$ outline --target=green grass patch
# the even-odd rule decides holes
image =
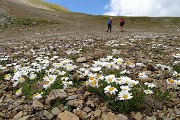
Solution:
[[[62,89],[63,88],[62,81],[61,80],[57,78],[57,80],[48,88],[44,91],[43,96],[45,96],[51,92],[52,90],[57,89]]]
[[[48,24],[53,23],[48,21],[49,20],[43,19],[18,19],[14,21],[16,22],[14,24],[18,26],[34,26],[42,24]]]
[[[52,109],[61,105],[61,104],[64,105],[66,104],[66,100],[65,99],[59,100],[58,99],[53,101],[52,102],[50,108],[51,109]]]
[[[34,94],[43,92],[41,90],[33,89],[32,90],[32,85],[36,82],[34,81],[29,79],[25,81],[22,85],[23,86],[22,91],[23,95],[26,96],[27,99],[32,99]]]
[[[173,70],[179,73],[180,71],[180,64],[175,65],[173,66]]]

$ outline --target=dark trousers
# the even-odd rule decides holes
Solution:
[[[111,33],[111,28],[112,28],[111,24],[108,24],[108,28],[107,32],[110,30]]]

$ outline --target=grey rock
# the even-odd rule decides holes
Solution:
[[[71,100],[67,102],[67,105],[75,107],[82,106],[83,106],[84,102],[85,101],[81,100],[75,99],[76,100]]]
[[[34,101],[33,102],[32,107],[36,110],[43,110],[44,106],[42,103],[36,100]]]
[[[56,90],[52,90],[50,94],[49,94],[47,99],[46,100],[46,104],[50,104],[52,101],[56,99],[57,100],[58,99],[59,100],[63,99],[67,97],[67,93],[62,89],[54,89]]]
[[[33,107],[29,105],[24,105],[23,108],[24,111],[31,112],[33,111]]]
[[[13,120],[18,120],[23,116],[23,112],[21,110],[20,112],[16,114],[13,118]]]
[[[24,101],[14,101],[14,103],[13,103],[16,107],[21,105],[23,102]]]
[[[66,89],[67,94],[68,93],[71,93],[76,92],[77,88],[75,87],[70,87]]]
[[[49,112],[45,110],[44,109],[43,114],[44,116],[50,120],[51,119],[55,116]]]
[[[79,120],[79,117],[72,113],[68,111],[66,111],[64,112],[59,114],[56,120]]]
[[[25,116],[19,119],[20,120],[29,120],[31,116],[29,115],[27,116]]]
[[[80,119],[85,120],[87,116],[87,113],[81,110],[75,109],[74,108],[73,112],[76,116],[77,115]]]
[[[128,120],[128,117],[122,114],[118,114],[117,116],[119,119],[120,120]]]
[[[94,117],[100,117],[101,115],[101,110],[97,109],[94,113]]]
[[[80,57],[75,61],[78,63],[80,63],[87,62],[87,61],[86,57]]]
[[[57,107],[56,107],[52,109],[51,112],[52,114],[58,116],[61,112],[61,110]]]
[[[89,100],[86,102],[86,105],[89,107],[94,107],[95,106],[93,101]]]
[[[142,120],[143,117],[139,111],[138,113],[137,113],[132,117],[136,120]]]
[[[147,115],[146,120],[157,120],[155,116],[150,117],[148,116]]]
[[[0,117],[6,117],[6,115],[4,113],[0,112]]]
[[[180,115],[180,109],[179,109],[176,107],[175,106],[175,111],[176,115]]]
[[[152,64],[147,64],[147,70],[154,71],[156,70],[156,67]]]
[[[121,120],[118,118],[119,117],[114,114],[115,113],[110,112],[106,115],[107,114],[104,114],[102,115],[101,120]]]
[[[83,110],[84,111],[88,113],[92,111],[89,107],[84,107]]]
[[[65,99],[68,100],[72,100],[77,99],[78,95],[72,95],[70,96],[69,96]]]

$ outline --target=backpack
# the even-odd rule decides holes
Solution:
[[[111,24],[111,20],[109,18],[108,23],[109,24]]]
[[[123,18],[122,20],[122,24],[125,24],[125,22]]]

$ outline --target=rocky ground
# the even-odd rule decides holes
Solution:
[[[42,11],[41,17],[45,17],[48,21],[40,23],[36,21],[31,22],[27,25],[21,24],[11,26],[6,28],[2,27],[0,35],[0,55],[1,53],[0,68],[0,120],[12,119],[17,120],[34,120],[38,119],[47,120],[55,119],[60,120],[126,120],[180,120],[180,99],[179,82],[175,89],[168,85],[166,81],[168,78],[172,78],[177,81],[180,80],[180,64],[180,37],[179,30],[180,26],[178,21],[175,24],[172,18],[142,18],[140,23],[134,18],[127,18],[126,24],[123,32],[120,32],[118,25],[118,17],[113,19],[115,20],[111,34],[106,32],[106,22],[107,17],[97,16],[92,16],[80,14],[51,12]],[[145,103],[142,110],[126,113],[114,111],[106,106],[101,97],[94,93],[88,91],[85,83],[88,78],[82,78],[74,72],[70,78],[73,83],[77,83],[76,80],[82,81],[75,85],[71,85],[65,89],[59,88],[51,91],[41,99],[28,99],[27,95],[16,96],[16,90],[23,86],[19,85],[14,88],[11,80],[5,80],[4,77],[10,70],[14,70],[12,63],[16,63],[16,65],[26,66],[31,64],[37,56],[44,54],[49,57],[48,60],[54,56],[58,56],[60,58],[67,58],[72,59],[75,65],[82,66],[83,62],[92,66],[93,62],[111,55],[115,57],[122,58],[124,61],[123,65],[129,61],[135,64],[135,67],[131,68],[127,67],[123,68],[122,66],[117,70],[121,72],[125,70],[130,71],[126,76],[130,77],[135,80],[154,83],[159,90],[168,91],[171,96],[169,99],[157,98],[153,95],[148,95],[145,99]],[[145,72],[148,78],[143,80],[138,77],[138,73]],[[32,87],[31,89],[42,88],[43,83],[40,82],[36,87]],[[38,12],[34,8],[34,12]],[[175,19],[179,21],[179,17]],[[155,21],[151,25],[151,21]]]

